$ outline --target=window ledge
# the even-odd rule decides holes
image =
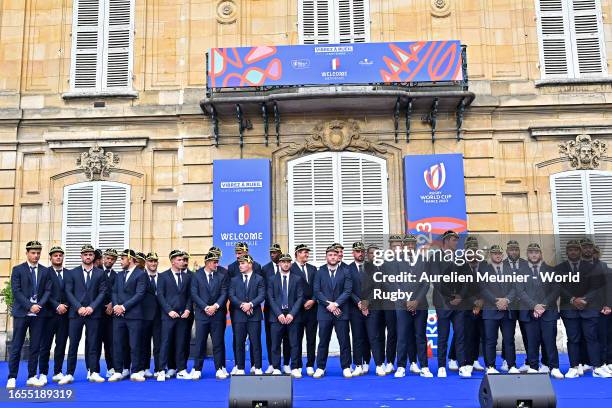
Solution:
[[[62,94],[62,98],[65,99],[91,98],[132,98],[130,99],[138,98],[138,92],[126,90],[127,91],[118,91],[96,92],[67,92]]]
[[[535,87],[550,86],[562,85],[583,84],[591,84],[612,83],[612,77],[591,77],[587,78],[563,78],[541,79],[535,81]]]

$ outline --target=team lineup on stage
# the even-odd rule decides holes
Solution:
[[[25,250],[26,261],[14,267],[11,273],[13,333],[9,354],[8,390],[15,388],[22,348],[29,333],[28,386],[42,387],[51,381],[64,385],[74,382],[80,340],[85,335],[84,351],[88,382],[106,382],[180,379],[193,381],[202,378],[209,336],[216,379],[246,374],[247,338],[251,374],[324,377],[333,330],[339,343],[341,374],[347,378],[368,374],[372,360],[375,375],[401,378],[410,373],[428,378],[435,376],[428,366],[426,329],[430,300],[437,314],[437,377],[447,377],[447,367],[462,377],[471,377],[473,371],[520,373],[548,373],[555,379],[576,378],[591,370],[593,377],[612,378],[612,272],[600,258],[599,248],[588,238],[567,241],[564,262],[552,267],[543,261],[540,244],[528,244],[526,259],[521,258],[518,241],[508,241],[505,252],[499,244],[489,246],[484,257],[430,260],[416,256],[417,237],[408,234],[389,236],[389,248],[405,255],[379,263],[380,248],[360,242],[352,243],[352,264],[343,262],[344,247],[336,242],[326,248],[325,264],[318,268],[309,263],[310,248],[302,243],[294,248],[294,254],[284,253],[278,243],[270,247],[270,261],[263,266],[254,260],[245,241],[234,244],[236,260],[226,268],[219,265],[222,250],[212,246],[204,257],[204,266],[194,271],[188,270],[189,254],[179,249],[169,252],[170,269],[158,272],[159,257],[154,251],[146,254],[129,249],[101,251],[88,244],[81,247],[81,265],[71,270],[64,268],[64,250],[56,245],[48,251],[50,266],[39,264],[43,247],[39,241],[28,241]],[[459,234],[447,230],[440,238],[439,251],[456,251],[459,245],[478,252],[478,238],[469,235],[462,245]],[[570,367],[566,373],[560,372],[556,325],[560,317],[565,328]],[[232,346],[234,363],[230,372],[227,368],[225,335],[228,312],[233,334]],[[518,323],[526,353],[524,362],[517,361],[515,338]],[[193,325],[195,329],[195,358],[188,368]],[[498,335],[502,340],[502,365],[496,366]],[[437,280],[397,278],[424,274]],[[512,283],[503,277],[519,275],[528,278]],[[263,346],[269,359],[265,371],[263,365]],[[53,344],[53,371],[48,369]],[[476,276],[491,276],[490,281],[482,282]],[[106,372],[100,371],[103,350]],[[266,338],[262,345],[262,319]],[[539,276],[561,277],[546,281]]]

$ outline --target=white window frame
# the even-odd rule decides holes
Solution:
[[[329,40],[324,44],[336,44],[341,42],[339,15],[339,0],[328,0],[328,13],[329,35]],[[370,16],[370,0],[364,0],[364,10],[365,38],[364,42],[370,42],[371,35],[370,30],[371,21]],[[303,24],[304,18],[303,0],[298,0],[298,28],[299,44],[305,44],[304,33],[304,28]],[[315,43],[319,43],[318,42],[315,38]],[[316,0],[312,0],[314,1],[316,4]]]

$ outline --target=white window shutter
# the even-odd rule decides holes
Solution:
[[[588,181],[587,188],[589,193],[588,196],[589,200],[586,204],[587,212],[590,208],[590,229],[589,234],[593,235],[594,242],[599,245],[601,250],[603,260],[609,263],[612,262],[612,244],[607,236],[612,229],[612,202],[610,199],[610,193],[612,190],[612,173],[600,171],[587,171],[586,176]]]
[[[107,4],[107,9],[105,21],[104,50],[104,90],[131,89],[131,74],[133,43],[133,21],[134,7],[133,0],[106,0]]]
[[[338,38],[337,42],[342,43],[359,43],[369,41],[369,0],[336,0],[337,7],[336,14],[336,27],[338,27]]]
[[[113,183],[100,183],[98,221],[99,226],[97,246],[102,249],[114,248],[120,250],[129,247],[130,196],[130,189],[128,185]]]
[[[572,46],[569,26],[569,22],[567,16],[567,0],[536,0],[536,11],[538,22],[538,34],[540,57],[541,70],[543,78],[566,78],[574,75],[572,63],[573,59],[572,54]]]
[[[575,76],[580,77],[596,76],[597,77],[607,74],[607,65],[604,50],[604,37],[601,5],[599,0],[570,0],[569,12],[571,32],[574,37],[574,47],[573,52]]]
[[[104,20],[103,0],[74,0],[73,13],[71,72],[71,86],[73,91],[86,91],[95,92],[100,90],[101,86],[102,58],[99,51],[103,40],[103,24],[100,23]]]
[[[333,0],[298,0],[299,4],[298,17],[299,25],[300,43],[305,44],[325,44],[334,42],[332,34],[333,32]]]
[[[94,202],[96,193],[94,184],[90,183],[82,183],[66,187],[64,192],[63,211],[63,235],[62,239],[65,252],[65,264],[67,268],[72,268],[76,266],[80,263],[80,250],[83,244],[91,244],[94,242],[95,226]]]

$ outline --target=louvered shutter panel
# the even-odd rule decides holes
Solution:
[[[570,34],[566,0],[537,0],[538,30],[539,35],[542,76],[546,78],[565,78],[573,75],[572,68],[572,47]]]
[[[301,40],[301,44],[325,44],[334,42],[332,38],[333,28],[333,0],[299,0],[299,8],[298,17]]]
[[[133,45],[133,0],[107,0],[107,10],[105,22],[104,75],[104,90],[131,89],[131,65]]]
[[[65,264],[67,268],[77,267],[80,262],[80,250],[83,244],[94,244],[95,220],[95,210],[94,206],[96,193],[94,184],[90,183],[85,183],[66,187],[64,192],[63,213],[63,235],[62,239],[65,252]]]
[[[119,250],[129,247],[130,195],[130,191],[129,186],[115,183],[99,183],[99,200],[97,246],[103,249],[113,248]]]
[[[71,70],[71,82],[73,91],[99,91],[101,87],[102,58],[100,52],[103,33],[103,23],[104,19],[103,0],[75,0],[73,11],[72,47]]]
[[[587,194],[586,189],[586,181],[584,176],[584,172],[577,171],[556,174],[551,177],[551,190],[553,209],[553,218],[555,238],[558,254],[564,254],[567,242],[572,239],[580,239],[589,233],[588,220],[588,213],[586,209]]]
[[[335,15],[337,19],[338,43],[359,43],[369,41],[369,0],[336,0],[337,8]]]
[[[612,242],[609,242],[608,235],[612,229],[612,202],[610,199],[610,192],[612,192],[612,173],[597,171],[590,171],[585,173],[588,181],[588,200],[585,205],[588,212],[590,208],[590,229],[589,233],[593,235],[594,242],[599,245],[601,250],[603,260],[609,263],[612,263]]]
[[[569,8],[570,24],[574,38],[574,71],[576,77],[600,76],[607,73],[607,66],[604,55],[604,42],[603,25],[600,0],[570,0],[571,4]]]

